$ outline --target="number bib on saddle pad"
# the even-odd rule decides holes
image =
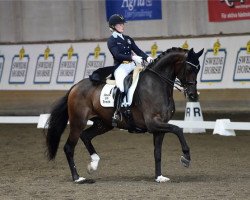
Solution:
[[[100,98],[100,102],[103,107],[114,107],[113,88],[114,90],[115,85],[112,85],[106,84],[103,88],[101,92]]]
[[[114,103],[113,92],[115,85],[106,84],[103,88],[101,92],[100,98],[100,102],[103,107],[114,107]],[[122,107],[130,106],[132,104],[133,98],[134,93],[137,85],[138,83],[139,78],[139,74],[141,70],[140,67],[134,76],[132,84],[128,91],[128,102],[126,102],[125,96],[124,101],[121,106]]]

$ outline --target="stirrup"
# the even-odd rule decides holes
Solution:
[[[128,107],[124,108],[126,109],[124,112],[125,115],[129,116],[133,113],[131,113],[131,109]]]
[[[116,111],[115,112],[112,118],[112,126],[117,127],[119,121],[122,121],[122,116],[120,112]]]

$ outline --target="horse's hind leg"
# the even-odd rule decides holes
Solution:
[[[82,121],[76,118],[75,120],[71,120],[70,123],[70,133],[66,143],[64,147],[64,151],[69,165],[72,176],[74,182],[79,183],[85,181],[85,178],[79,176],[74,160],[74,153],[75,147],[78,141],[80,134],[82,130],[86,126],[86,122],[83,123]]]
[[[112,129],[113,129],[113,127],[105,124],[102,120],[98,118],[94,118],[93,120],[92,118],[93,124],[93,125],[81,133],[80,137],[85,145],[91,157],[91,162],[89,163],[87,168],[89,173],[93,172],[93,171],[97,170],[98,165],[100,158],[97,153],[94,147],[91,142],[91,141],[95,136],[100,135]]]

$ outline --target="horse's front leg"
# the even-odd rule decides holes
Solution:
[[[163,122],[157,118],[156,120],[155,118],[154,130],[158,130],[157,131],[166,133],[169,132],[174,133],[178,138],[180,142],[182,149],[183,154],[181,157],[181,162],[185,167],[189,167],[191,159],[190,154],[190,150],[188,146],[185,138],[183,133],[183,129],[175,125],[169,124],[165,122]]]
[[[161,172],[161,151],[163,138],[165,133],[170,132],[174,133],[178,138],[180,142],[182,149],[183,154],[181,157],[181,162],[185,167],[189,167],[191,159],[190,156],[190,151],[183,134],[183,129],[177,126],[170,124],[166,123],[165,121],[160,118],[156,117],[158,118],[154,118],[153,123],[152,122],[148,124],[148,131],[152,133],[153,133],[154,137],[155,153],[154,151],[155,159],[156,182],[165,182],[169,180],[168,178],[164,177],[162,177]]]
[[[182,149],[183,155],[182,155],[180,160],[183,166],[185,167],[189,167],[191,160],[190,154],[190,150],[188,146],[185,138],[183,133],[183,129],[175,125],[169,124],[166,125],[171,128],[170,129],[169,133],[170,132],[171,132],[175,134],[178,138],[180,142]]]
[[[161,171],[161,160],[162,144],[165,133],[153,133],[154,149],[155,166],[155,181],[158,182],[165,182],[170,180],[169,178],[162,176]]]

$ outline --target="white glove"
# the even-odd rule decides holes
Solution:
[[[153,62],[154,59],[152,57],[148,56],[147,59],[148,64],[149,63]]]
[[[133,57],[132,55],[132,60],[139,64],[142,64],[142,60],[143,62],[142,57],[134,55]]]

